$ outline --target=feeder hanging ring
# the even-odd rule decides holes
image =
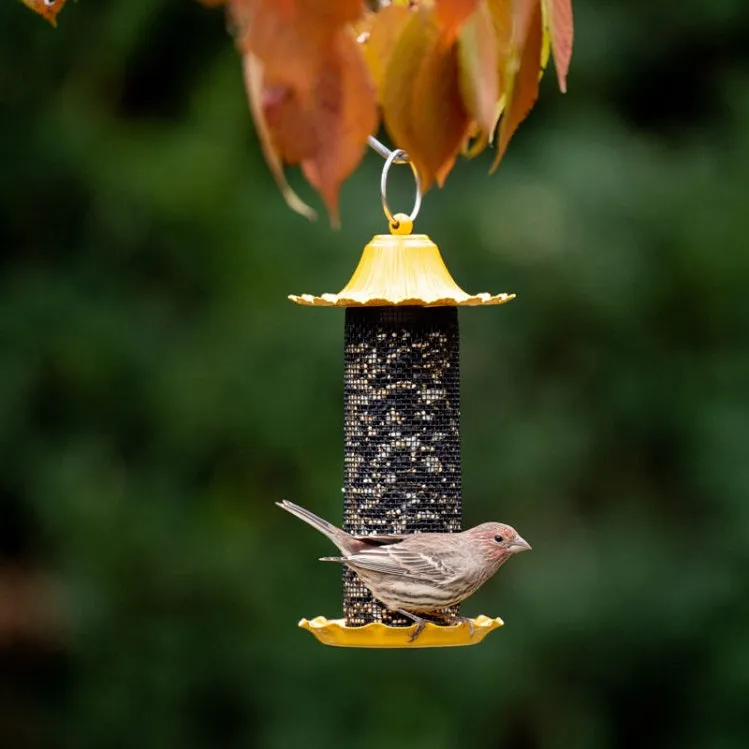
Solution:
[[[387,218],[389,223],[393,228],[397,228],[400,222],[394,215],[391,210],[388,202],[387,193],[387,181],[390,169],[393,163],[404,163],[404,161],[410,165],[415,178],[416,188],[414,206],[408,218],[411,223],[416,219],[420,210],[422,197],[420,177],[416,168],[412,161],[409,160],[405,151],[397,149],[388,156],[384,165],[381,178],[381,194],[383,210]]]
[[[393,231],[400,227],[402,214],[393,214],[390,207],[387,196],[387,181],[390,169],[393,164],[409,164],[414,175],[416,186],[416,193],[413,210],[407,218],[411,225],[418,215],[420,210],[422,197],[420,177],[418,171],[406,152],[402,149],[391,150],[381,142],[373,136],[368,136],[368,144],[373,150],[385,159],[385,164],[383,168],[381,179],[381,195],[383,210]],[[410,229],[404,233],[410,233]]]

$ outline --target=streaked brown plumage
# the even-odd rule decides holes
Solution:
[[[413,619],[418,625],[412,639],[417,637],[426,622],[416,614],[438,614],[469,597],[485,582],[514,554],[531,549],[530,545],[510,526],[500,523],[485,523],[460,533],[421,533],[405,535],[353,536],[294,503],[284,500],[276,504],[326,535],[341,550],[341,557],[326,557],[322,560],[342,562],[355,571],[374,596],[389,608]]]

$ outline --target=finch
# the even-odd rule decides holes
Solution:
[[[531,549],[530,545],[510,526],[500,523],[488,522],[459,533],[419,533],[404,535],[353,536],[294,503],[285,500],[275,503],[328,537],[338,548],[343,556],[325,557],[320,560],[339,562],[354,570],[367,588],[389,609],[412,619],[418,625],[410,640],[418,638],[426,622],[419,614],[445,616],[444,610],[465,600],[490,578],[514,554]],[[471,622],[464,617],[450,617],[450,622],[467,621],[473,633]]]

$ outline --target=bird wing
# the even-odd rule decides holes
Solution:
[[[444,561],[422,551],[398,544],[390,546],[366,548],[349,555],[342,561],[355,567],[381,573],[438,585],[452,578],[455,573],[451,566]]]
[[[408,536],[404,535],[371,535],[369,536],[354,536],[353,538],[357,541],[368,546],[372,546],[374,547],[392,545],[402,542]]]
[[[321,557],[319,561],[339,562],[370,571],[393,575],[408,579],[419,580],[422,578],[412,574],[406,569],[404,569],[395,564],[389,563],[388,560],[380,555],[375,556],[367,553],[361,553],[357,554],[353,554],[347,557]]]

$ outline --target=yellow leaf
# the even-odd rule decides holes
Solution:
[[[491,171],[496,169],[512,136],[533,107],[538,95],[543,38],[543,25],[541,7],[538,0],[514,0],[512,39],[503,81],[504,87],[505,106],[500,123],[496,157]]]
[[[365,38],[361,45],[362,51],[369,70],[378,92],[378,100],[381,100],[381,89],[390,58],[401,33],[414,14],[407,8],[397,5],[390,5],[372,15],[368,27],[364,32]]]
[[[500,60],[504,61],[509,54],[512,41],[513,27],[513,14],[514,0],[486,0],[487,8],[492,19],[493,24],[497,41],[498,52]]]

